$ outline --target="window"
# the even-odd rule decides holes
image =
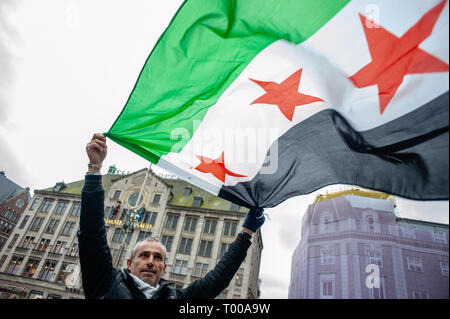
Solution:
[[[63,264],[57,276],[57,277],[56,281],[60,283],[64,283],[67,275],[68,273],[68,264]]]
[[[335,255],[334,246],[332,245],[328,245],[321,248],[320,249],[320,264],[323,265],[330,265],[335,263]]]
[[[203,277],[208,271],[209,266],[208,264],[200,263],[196,263],[194,270],[193,275],[199,277]]]
[[[140,231],[138,235],[137,242],[142,241],[143,239],[151,236],[151,232]]]
[[[154,226],[157,218],[158,214],[157,212],[146,212],[144,217],[142,221],[144,222],[142,223],[149,223]]]
[[[192,189],[190,187],[186,187],[184,190],[184,196],[186,196],[186,197],[190,195],[192,193]]]
[[[126,237],[125,239],[125,243],[128,244],[130,243],[132,235],[133,235],[133,232],[128,232]]]
[[[445,232],[434,231],[433,234],[433,241],[437,243],[442,243],[446,244],[447,242],[447,240]]]
[[[116,228],[113,235],[112,242],[116,242],[118,243],[123,242],[123,240],[125,233],[121,228]]]
[[[204,230],[203,228],[203,233],[210,234],[215,234],[216,224],[217,226],[217,220],[213,219],[205,219]]]
[[[211,241],[202,240],[200,244],[199,255],[202,256],[207,257],[211,257],[211,253],[213,242]]]
[[[373,247],[374,246],[369,246],[366,248],[367,264],[375,264],[379,266],[379,267],[383,267],[382,251],[381,248]]]
[[[11,242],[9,243],[8,248],[12,248],[15,244],[19,236],[19,234],[15,234]],[[2,248],[3,247],[0,247],[0,252]],[[0,245],[1,246],[3,246],[3,244]],[[6,240],[5,241],[6,243]]]
[[[35,237],[27,236],[26,236],[23,241],[21,247],[24,248],[30,249],[32,247]]]
[[[106,206],[105,208],[104,217],[107,218],[112,218],[111,213],[111,208],[110,206]]]
[[[33,222],[30,229],[32,231],[37,231],[35,232],[39,231],[40,228],[44,220],[44,218],[36,217]]]
[[[185,254],[190,254],[192,243],[192,239],[185,238],[183,237],[180,242],[178,250],[178,253]]]
[[[121,190],[116,190],[114,193],[113,198],[111,199],[115,200],[118,200],[121,194]]]
[[[236,274],[235,279],[235,286],[241,287],[242,286],[243,276],[243,272],[242,270],[238,270],[240,271]]]
[[[71,248],[69,254],[69,255],[74,257],[78,257],[78,243],[74,243]]]
[[[23,261],[23,258],[21,257],[17,257],[13,256],[6,270],[6,273],[11,274],[16,274],[16,273],[20,267]]]
[[[59,254],[63,254],[65,249],[66,242],[62,241],[57,241],[55,245],[54,246],[53,253]]]
[[[72,206],[72,208],[70,214],[72,216],[80,216],[80,209],[81,207],[80,202],[74,202]]]
[[[23,229],[28,221],[30,217],[29,215],[26,215],[23,220],[19,227],[19,229]]]
[[[179,217],[178,215],[168,214],[167,217],[165,227],[166,229],[170,229],[175,230],[176,228]]]
[[[231,203],[230,210],[233,211],[239,211],[240,209],[240,205],[234,204],[236,203]]]
[[[50,239],[46,239],[42,238],[37,248],[37,250],[42,251],[46,251],[50,242]]]
[[[200,207],[202,205],[203,201],[204,200],[200,197],[194,197],[192,206],[195,207]]]
[[[68,201],[59,201],[56,208],[55,213],[55,214],[62,215],[67,207],[68,205]]]
[[[159,203],[161,198],[161,194],[155,194],[153,198],[153,203]]]
[[[198,219],[197,217],[193,217],[187,216],[185,220],[184,230],[187,231],[191,232],[195,232],[195,230]]]
[[[32,290],[29,295],[28,299],[43,299],[43,292],[34,290]]]
[[[181,260],[176,260],[175,266],[173,272],[173,273],[177,274],[186,275],[187,273],[187,261]]]
[[[366,219],[366,230],[372,232],[376,231],[375,230],[375,224],[373,216],[367,216]]]
[[[123,209],[120,217],[120,220],[124,220],[127,215],[128,211],[128,209]]]
[[[442,276],[448,277],[449,275],[449,264],[446,262],[440,262],[440,264]]]
[[[47,260],[44,265],[40,275],[39,278],[39,279],[43,280],[50,281],[54,273],[56,267],[56,263],[52,262]]]
[[[327,233],[331,231],[332,231],[332,217],[329,215],[323,215],[325,216],[321,216],[320,225],[321,233]]]
[[[59,223],[59,220],[53,219],[51,219],[46,229],[45,233],[52,234],[54,234],[57,227]]]
[[[422,259],[420,258],[407,256],[407,260],[408,270],[414,271],[417,272],[423,272]]]
[[[75,226],[75,222],[66,222],[61,233],[61,235],[68,236],[70,236]]]
[[[234,221],[225,221],[224,234],[226,236],[234,236],[236,235],[236,231],[238,222]]]
[[[321,275],[320,276],[320,298],[323,299],[331,299],[335,298],[334,287],[335,283],[334,274],[323,274]]]
[[[20,208],[21,207],[24,205],[24,201],[22,199],[18,199],[15,204],[16,206]]]
[[[222,258],[225,253],[228,249],[230,244],[226,243],[221,243],[221,246],[219,254],[219,258]]]
[[[40,208],[40,212],[47,213],[49,212],[54,201],[53,199],[44,199],[43,203]]]
[[[22,275],[23,276],[27,277],[31,277],[34,275],[39,264],[39,260],[31,259],[29,259],[25,269]]]
[[[163,235],[162,238],[162,242],[166,248],[166,251],[169,252],[170,252],[173,240],[173,236]]]
[[[32,211],[35,209],[39,201],[39,198],[35,198],[32,203],[29,210]]]

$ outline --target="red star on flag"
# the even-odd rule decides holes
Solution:
[[[300,82],[302,73],[302,69],[300,69],[291,75],[281,83],[260,81],[249,78],[250,80],[256,83],[264,89],[267,92],[250,104],[270,104],[277,105],[282,114],[290,121],[292,121],[296,105],[297,106],[308,104],[315,102],[323,101],[322,99],[312,96],[303,94],[298,92]]]
[[[201,162],[195,169],[201,172],[206,173],[210,173],[220,180],[224,183],[225,181],[225,175],[228,175],[236,177],[247,177],[247,176],[234,173],[229,170],[225,168],[224,159],[224,151],[217,159],[213,159],[203,156],[195,155]]]
[[[393,97],[401,84],[405,75],[436,72],[448,72],[449,68],[448,64],[419,48],[419,45],[431,34],[435,24],[441,13],[447,0],[444,0],[425,14],[420,20],[407,31],[404,35],[399,38],[380,26],[369,28],[365,22],[367,18],[360,14],[360,18],[363,26],[369,49],[372,59],[372,61],[357,72],[350,79],[356,87],[361,88],[376,85],[378,86],[380,106],[380,114],[382,114]]]

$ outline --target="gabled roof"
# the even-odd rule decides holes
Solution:
[[[51,192],[60,194],[81,195],[81,193],[84,183],[84,179],[65,184],[65,188],[58,192],[54,192],[54,186],[44,189],[40,190],[36,190],[36,192]],[[102,181],[103,187],[105,191],[105,195],[108,192],[111,185],[114,181],[122,177],[123,177],[123,175],[111,174],[107,174],[102,176]]]
[[[172,191],[173,197],[168,203],[168,205],[176,206],[189,207],[193,207],[193,203],[194,197],[201,197],[203,201],[199,208],[204,209],[225,211],[229,212],[232,211],[231,207],[232,203],[229,201],[220,198],[183,180],[179,179],[164,179],[167,184],[172,185]],[[245,207],[240,207],[236,212],[246,213],[249,210]],[[191,188],[192,191],[187,197],[184,193],[186,188]]]

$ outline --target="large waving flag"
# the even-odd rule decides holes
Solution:
[[[151,53],[123,110],[106,135],[111,139],[161,167],[217,195],[248,207],[272,207],[292,196],[306,194],[330,184],[345,184],[356,185],[412,199],[433,200],[448,199],[449,47],[449,6],[446,0],[373,1],[318,0],[187,0],[182,5]]]

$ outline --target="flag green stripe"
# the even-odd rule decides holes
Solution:
[[[202,121],[209,107],[215,104],[219,97],[259,52],[275,41],[282,39],[298,44],[309,38],[350,1],[347,0],[187,0],[183,4],[157,43],[146,62],[131,93],[125,106],[106,136],[123,146],[156,163],[162,155],[172,152],[179,152],[192,136],[195,130],[194,120]],[[182,135],[173,134],[174,129],[185,133]],[[171,139],[171,134],[179,137]]]

